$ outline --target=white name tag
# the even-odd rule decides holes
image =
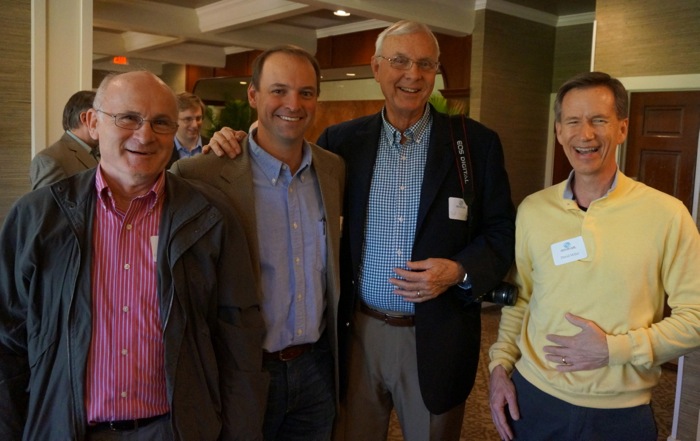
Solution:
[[[157,262],[158,239],[158,236],[151,236],[150,239],[151,248],[152,252],[153,260],[155,262]]]
[[[584,242],[581,236],[562,241],[551,245],[551,250],[554,262],[557,266],[579,260],[583,259],[587,257],[587,253]]]
[[[455,220],[466,221],[468,216],[468,207],[462,198],[454,197],[449,197],[449,218]]]

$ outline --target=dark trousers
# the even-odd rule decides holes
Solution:
[[[520,418],[517,422],[509,419],[516,440],[527,441],[547,441],[551,440],[562,441],[657,441],[657,430],[651,407],[647,404],[629,408],[609,409],[600,409],[575,406],[545,393],[531,384],[515,371],[512,378],[517,394],[517,400],[520,412]]]
[[[265,368],[270,374],[270,384],[263,429],[265,441],[330,441],[335,414],[335,394],[333,356],[325,334],[310,350],[290,361],[265,361]]]

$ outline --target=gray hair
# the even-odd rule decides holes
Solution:
[[[397,22],[387,28],[379,34],[375,43],[375,56],[380,55],[383,48],[383,44],[386,37],[391,36],[406,35],[416,33],[425,33],[431,37],[437,50],[437,55],[439,59],[440,51],[438,42],[434,34],[427,25],[421,23],[405,20],[401,21]]]

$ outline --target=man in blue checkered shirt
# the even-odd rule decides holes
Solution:
[[[335,432],[349,440],[386,441],[390,411],[396,409],[406,441],[459,440],[466,399],[473,385],[479,356],[480,332],[480,304],[465,302],[465,298],[487,292],[503,279],[514,258],[514,211],[499,135],[474,120],[448,117],[428,105],[439,66],[439,45],[433,33],[423,24],[402,20],[383,31],[378,37],[371,67],[386,100],[381,112],[327,128],[316,143],[342,156],[346,163],[343,235],[341,245],[341,296],[338,317],[341,352],[342,410]],[[233,131],[224,129],[213,136],[210,146],[218,155],[234,154],[238,148]],[[461,161],[470,162],[469,184],[465,183]],[[473,187],[473,197],[467,206],[464,196]],[[458,154],[459,143],[469,146],[463,155]]]

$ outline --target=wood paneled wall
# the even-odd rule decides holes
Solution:
[[[552,79],[552,88],[551,90],[554,94],[562,84],[570,78],[579,73],[589,71],[592,49],[593,23],[561,27],[556,29],[556,40],[554,52],[554,69]]]
[[[31,0],[17,0],[10,2],[4,2],[0,12],[0,27],[3,31],[3,55],[0,59],[0,83],[4,89],[0,97],[0,132],[3,136],[0,166],[0,181],[2,188],[0,195],[0,225],[2,225],[11,206],[18,197],[30,190],[29,175],[29,165],[31,157],[31,82]]]
[[[548,133],[549,97],[551,89],[556,31],[554,27],[518,18],[489,10],[476,12],[477,25],[473,37],[473,58],[472,77],[477,77],[480,90],[475,90],[477,84],[472,81],[472,95],[478,96],[479,102],[478,120],[498,133],[503,144],[513,197],[516,206],[526,196],[543,187]],[[483,47],[476,47],[477,43]]]
[[[597,32],[595,54],[595,70],[601,70],[618,77],[689,74],[700,74],[700,0],[679,0],[669,1],[647,0],[597,0],[596,8]]]
[[[315,142],[324,129],[332,125],[336,124],[356,118],[360,116],[369,115],[378,112],[383,106],[384,100],[363,100],[361,101],[322,101],[318,102],[315,121],[307,131],[306,135],[306,139],[311,142]]]

